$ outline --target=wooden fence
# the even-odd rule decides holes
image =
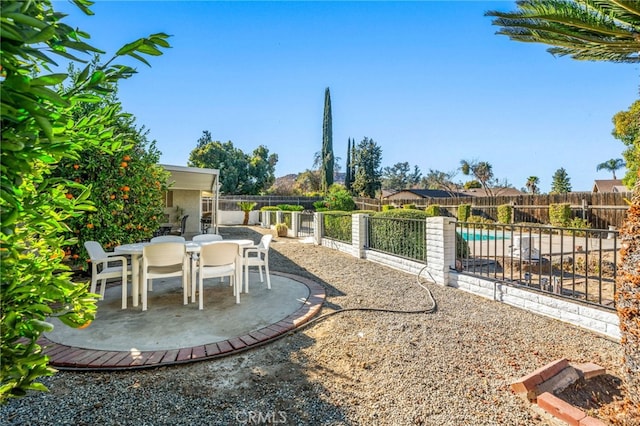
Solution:
[[[566,203],[570,204],[573,216],[586,219],[594,229],[607,229],[611,226],[618,228],[624,221],[629,206],[626,200],[631,198],[632,193],[607,193],[573,192],[564,194],[542,195],[532,195],[526,194],[515,196],[434,198],[411,199],[405,200],[384,200],[356,197],[354,200],[359,210],[380,211],[383,205],[390,204],[397,206],[408,204],[413,204],[422,209],[430,205],[436,204],[441,206],[441,214],[456,218],[458,206],[462,204],[472,204],[472,214],[485,217],[492,220],[497,220],[497,206],[508,204],[514,206],[514,222],[519,223],[532,223],[549,224],[549,204],[555,204]],[[238,202],[243,201],[257,202],[256,211],[264,206],[276,206],[280,204],[292,204],[301,205],[310,210],[314,208],[312,203],[324,199],[320,197],[283,196],[259,196],[231,195],[219,197],[219,210],[235,211],[239,209]]]

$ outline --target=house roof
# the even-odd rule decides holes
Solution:
[[[610,179],[608,180],[595,180],[592,192],[626,192],[629,190],[622,183],[621,179]]]
[[[172,181],[171,189],[190,190],[196,190],[212,192],[215,191],[219,176],[219,169],[200,168],[160,164],[164,169],[170,172],[171,176],[168,180],[171,185]]]
[[[406,189],[404,190],[396,191],[392,193],[387,195],[387,197],[391,195],[395,196],[397,198],[403,193],[410,193],[419,196],[423,198],[450,198],[453,196],[464,196],[464,194],[458,193],[451,193],[447,191],[442,190],[424,189]]]
[[[493,191],[494,196],[513,196],[522,195],[523,192],[515,188],[505,187],[500,188],[492,188],[492,193]],[[463,190],[460,191],[461,196],[486,197],[487,195],[484,189],[480,188],[473,188],[475,189]]]

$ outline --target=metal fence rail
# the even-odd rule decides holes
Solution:
[[[456,240],[457,265],[462,266],[462,273],[490,278],[508,285],[522,286],[561,297],[577,300],[615,310],[614,302],[618,240],[618,231],[610,230],[521,225],[484,224],[464,222],[456,222],[456,232],[460,235]]]
[[[314,213],[303,213],[305,212],[299,214],[298,232],[298,236],[303,237],[314,236]]]
[[[418,219],[375,217],[368,216],[366,219],[368,232],[367,241],[367,248],[371,250],[377,251],[413,260],[425,261],[426,257],[426,221]]]

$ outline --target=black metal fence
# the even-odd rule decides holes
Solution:
[[[298,232],[298,236],[303,237],[314,236],[314,213],[309,213],[303,212],[299,214]]]
[[[464,247],[457,247],[458,258],[456,264],[462,273],[489,278],[510,285],[519,286],[615,310],[614,302],[618,240],[618,231],[611,230],[522,225],[481,224],[466,222],[456,222],[456,231],[461,238],[456,239],[457,244]]]
[[[367,248],[371,250],[377,251],[413,260],[422,261],[426,261],[426,220],[415,219],[378,217],[367,216]]]
[[[323,216],[324,237],[350,244],[352,243],[352,215],[349,213],[325,213]]]

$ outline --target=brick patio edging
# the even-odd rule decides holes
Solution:
[[[605,426],[600,420],[587,415],[584,411],[555,396],[554,392],[563,390],[580,378],[589,379],[605,373],[605,369],[593,363],[575,364],[570,364],[567,359],[561,358],[535,370],[512,383],[511,388],[515,393],[536,405],[552,416],[563,421],[572,426]]]
[[[61,370],[106,371],[152,368],[170,365],[194,362],[223,357],[258,347],[281,337],[306,323],[319,312],[326,297],[326,292],[322,285],[310,279],[287,273],[271,271],[272,274],[288,278],[305,285],[309,290],[309,296],[300,308],[281,320],[275,323],[244,335],[213,343],[180,349],[153,351],[109,351],[78,348],[53,342],[42,336],[38,341],[44,354],[49,357],[49,365]]]

